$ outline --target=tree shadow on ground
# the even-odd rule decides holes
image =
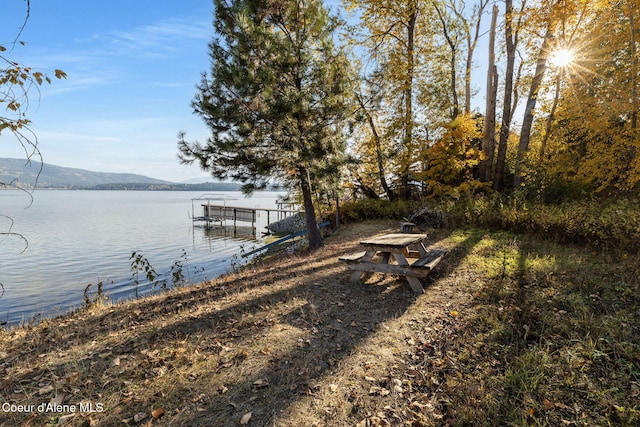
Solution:
[[[349,283],[349,272],[336,258],[357,248],[359,241],[348,236],[344,239],[338,238],[311,256],[278,259],[256,269],[222,279],[215,284],[116,307],[104,314],[67,320],[66,328],[38,327],[23,350],[13,349],[14,364],[23,364],[0,387],[4,401],[39,402],[53,394],[65,393],[68,399],[96,400],[105,398],[109,411],[91,415],[102,425],[118,425],[140,413],[148,414],[161,407],[166,415],[157,422],[179,425],[237,425],[242,417],[251,412],[252,424],[268,425],[294,403],[317,392],[319,382],[330,376],[358,350],[359,345],[391,320],[400,318],[417,299],[405,281],[388,277],[357,284]],[[425,283],[431,283],[451,274],[475,243],[468,239],[455,247]],[[10,421],[24,422],[24,418],[14,414]],[[54,385],[44,393],[42,384]]]

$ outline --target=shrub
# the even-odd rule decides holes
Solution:
[[[417,202],[401,201],[390,201],[386,199],[359,199],[359,200],[347,202],[340,206],[340,210],[341,214],[340,219],[343,223],[380,219],[395,219],[400,220],[409,215],[417,208]]]
[[[439,208],[446,212],[447,225],[455,227],[470,224],[486,227],[510,230],[515,232],[535,234],[566,243],[580,244],[627,253],[640,250],[640,204],[637,200],[623,199],[608,201],[599,199],[587,200],[571,200],[551,205],[524,199],[515,195],[507,197],[496,195],[492,197],[478,197],[453,201],[442,201]]]

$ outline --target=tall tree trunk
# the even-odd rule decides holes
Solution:
[[[630,39],[631,71],[631,89],[632,103],[631,124],[631,128],[635,130],[637,127],[639,103],[638,96],[638,68],[637,49],[636,44],[637,34],[635,26],[635,19],[634,15],[636,12],[633,6],[630,4],[628,9],[630,29]]]
[[[386,180],[384,165],[384,157],[382,151],[380,138],[375,124],[372,117],[362,99],[360,95],[356,93],[356,96],[360,106],[366,117],[373,137],[375,147],[378,172],[380,183],[386,194],[388,199],[392,201],[396,199],[395,194],[389,186]]]
[[[637,34],[635,26],[635,17],[636,9],[629,3],[628,14],[629,14],[630,34],[630,38],[631,72],[631,95],[632,99],[631,126],[632,131],[631,134],[632,142],[630,152],[631,160],[634,161],[639,147],[636,146],[637,138],[636,130],[637,128],[639,104],[638,95],[638,68],[637,49],[636,44]]]
[[[305,212],[305,218],[308,240],[310,249],[317,249],[323,245],[323,240],[319,230],[313,200],[312,190],[307,169],[301,165],[298,168],[300,189],[303,197],[303,204]]]
[[[482,148],[485,158],[481,161],[479,173],[482,181],[487,182],[491,180],[491,175],[494,157],[495,147],[495,138],[496,106],[498,75],[495,63],[495,36],[496,32],[497,18],[499,11],[498,6],[494,4],[490,32],[489,49],[486,98],[485,118]]]
[[[454,119],[459,115],[459,103],[457,91],[457,84],[456,80],[457,74],[456,68],[457,60],[457,40],[454,40],[449,31],[448,25],[442,12],[435,1],[434,3],[434,7],[442,24],[443,34],[450,48],[451,53],[450,64],[450,88],[452,97],[453,107],[451,113],[451,118]]]
[[[552,130],[552,126],[555,115],[559,101],[560,92],[562,79],[565,71],[561,68],[558,73],[556,77],[556,84],[553,102],[546,124],[545,131],[543,138],[541,142],[540,150],[539,155],[539,160],[543,162],[546,151],[546,147]]]
[[[453,101],[453,107],[451,116],[454,120],[460,113],[459,102],[456,88],[457,84],[456,79],[456,48],[452,48],[451,65],[451,82]]]
[[[473,57],[473,50],[469,49],[467,52],[467,55],[465,67],[465,113],[469,115],[471,114],[471,76]]]
[[[515,66],[516,44],[514,35],[513,20],[513,7],[512,0],[505,0],[505,36],[507,55],[507,61],[505,73],[505,82],[502,121],[493,182],[494,189],[498,191],[502,190],[504,186],[504,173],[506,166],[506,156],[512,116],[512,105],[513,75]]]
[[[522,169],[524,158],[529,147],[531,133],[534,116],[534,112],[541,83],[547,67],[547,60],[550,42],[553,36],[551,31],[552,21],[547,22],[547,31],[545,35],[537,61],[534,77],[533,77],[525,109],[524,117],[517,152],[513,188],[518,188],[521,184],[523,180],[522,173]]]
[[[401,180],[402,191],[401,192],[403,199],[407,200],[411,197],[411,192],[409,186],[409,178],[411,163],[411,158],[413,151],[413,82],[415,62],[415,29],[418,13],[416,4],[412,0],[411,5],[411,11],[407,25],[407,49],[406,53],[407,65],[407,72],[404,93],[405,108],[404,127],[404,147],[406,150],[406,156],[405,163],[402,167]]]

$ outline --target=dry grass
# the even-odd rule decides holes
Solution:
[[[432,232],[431,243],[451,250],[425,282],[426,294],[416,298],[407,284],[394,276],[370,275],[365,284],[349,284],[349,275],[337,256],[356,251],[360,239],[397,229],[397,222],[368,222],[343,227],[317,252],[269,260],[212,282],[138,301],[87,310],[32,326],[0,333],[0,404],[38,405],[52,402],[65,405],[54,411],[0,411],[0,425],[55,425],[296,426],[392,426],[538,424],[563,420],[580,426],[599,421],[595,414],[560,404],[564,391],[541,396],[545,375],[555,377],[570,361],[571,348],[545,348],[541,322],[533,323],[534,308],[513,299],[524,296],[513,286],[529,275],[539,277],[558,267],[560,261],[528,256],[527,263],[516,256],[523,253],[511,235],[488,236],[478,230]],[[630,317],[623,363],[635,364],[638,327]],[[615,400],[617,419],[633,422],[637,409],[629,401]],[[553,282],[555,295],[543,288],[548,301],[559,295],[561,285]],[[509,419],[500,418],[499,412],[509,405],[514,410]],[[88,409],[89,402],[97,412],[72,413],[71,409]],[[614,395],[633,394],[637,383]],[[587,399],[592,402],[614,396],[610,393]],[[568,264],[576,253],[577,249],[565,255]],[[571,302],[563,301],[565,315]],[[603,369],[596,375],[607,376],[609,371]],[[522,332],[527,321],[528,335]],[[628,371],[640,372],[636,365]]]

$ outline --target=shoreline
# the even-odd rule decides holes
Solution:
[[[214,281],[116,305],[94,307],[40,323],[0,333],[0,425],[131,426],[203,426],[272,425],[295,427],[302,425],[330,427],[376,425],[503,425],[525,420],[529,423],[604,425],[635,425],[640,418],[640,387],[633,366],[640,367],[637,280],[622,291],[609,289],[633,271],[633,259],[614,262],[588,250],[501,231],[478,228],[432,230],[427,245],[450,250],[424,282],[425,294],[416,296],[406,282],[391,275],[372,274],[355,284],[338,257],[357,251],[361,239],[397,230],[397,221],[375,221],[342,226],[316,251],[268,258]],[[597,361],[582,333],[600,337]],[[603,345],[607,339],[616,339],[615,353]]]

